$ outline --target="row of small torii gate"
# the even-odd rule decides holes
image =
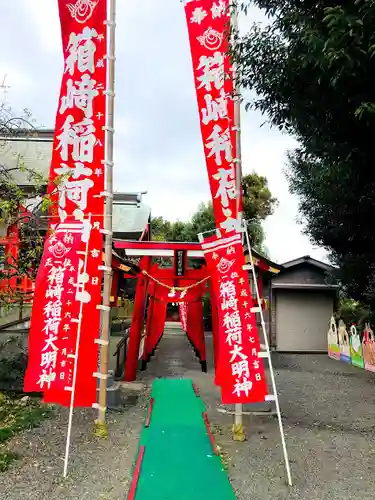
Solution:
[[[203,295],[209,294],[212,312],[212,332],[214,356],[215,366],[218,354],[218,323],[217,306],[214,295],[210,293],[210,280],[203,256],[200,243],[176,243],[136,241],[115,241],[115,250],[124,252],[126,257],[140,257],[138,265],[120,266],[121,271],[125,271],[125,278],[138,278],[124,370],[124,381],[135,381],[139,360],[139,356],[143,333],[145,329],[143,344],[142,363],[143,370],[159,343],[163,335],[165,325],[168,303],[185,303],[186,321],[185,330],[188,338],[202,366],[202,371],[207,371],[206,352],[204,332]],[[254,258],[254,263],[258,270],[258,289],[262,297],[262,272],[277,272],[264,261]],[[167,258],[172,260],[173,264],[168,267],[160,266],[160,258]],[[190,265],[193,261],[199,262],[199,266]],[[265,307],[266,303],[263,299],[261,307]]]

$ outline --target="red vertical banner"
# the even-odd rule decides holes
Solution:
[[[212,291],[215,295],[218,311],[218,320],[219,364],[216,374],[217,382],[221,387],[223,404],[264,402],[267,392],[267,387],[262,359],[258,355],[260,351],[260,344],[257,330],[255,313],[250,311],[253,306],[248,280],[247,272],[243,270],[245,261],[240,233],[233,236],[225,238],[210,237],[202,246],[212,281]]]
[[[185,2],[185,10],[189,35],[195,85],[197,96],[202,137],[213,204],[216,226],[229,233],[238,227],[236,199],[242,194],[237,193],[236,182],[236,129],[234,121],[234,86],[230,58],[228,54],[228,36],[230,25],[229,0],[196,0]]]
[[[61,383],[66,365],[62,359],[64,347],[63,341],[68,335],[70,348],[69,361],[77,364],[75,406],[91,406],[96,400],[96,389],[97,381],[94,375],[98,365],[98,350],[96,340],[99,336],[100,324],[100,312],[96,307],[101,303],[102,265],[102,237],[104,206],[104,164],[106,97],[106,67],[107,38],[105,22],[107,18],[107,1],[58,0],[64,60],[64,68],[55,126],[55,133],[48,191],[52,202],[50,212],[49,237],[45,242],[44,256],[39,270],[32,314],[29,339],[29,360],[24,389],[44,391],[46,401],[64,404],[70,404],[72,390],[71,379],[65,384]],[[56,356],[47,369],[42,363],[43,344],[48,333],[43,326],[54,317],[54,331]],[[60,311],[51,301],[51,297],[57,297],[62,306]],[[72,262],[60,277],[66,259]],[[80,332],[79,349],[75,351],[77,332]],[[54,280],[56,269],[59,273],[59,282]],[[50,250],[51,245],[56,247],[56,251]],[[51,289],[47,292],[47,283]]]
[[[179,309],[179,314],[180,320],[182,327],[183,331],[187,332],[187,303],[185,302],[180,302],[178,303]]]

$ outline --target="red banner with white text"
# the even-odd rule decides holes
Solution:
[[[267,387],[262,359],[258,355],[260,351],[260,344],[256,324],[256,314],[250,310],[253,306],[247,272],[242,269],[245,264],[241,235],[238,233],[233,236],[225,238],[209,237],[202,245],[208,269],[211,275],[212,291],[215,295],[218,311],[218,359],[216,373],[216,381],[221,387],[223,404],[264,402],[267,394]]]
[[[238,227],[237,218],[238,214],[237,205],[237,199],[242,197],[236,187],[236,135],[234,119],[234,89],[230,58],[228,54],[228,34],[230,26],[229,0],[196,0],[185,2],[185,10],[188,28],[194,75],[203,143],[211,192],[216,225],[227,233],[232,231]]]
[[[188,304],[185,302],[181,302],[177,305],[179,305],[179,316],[183,331],[187,332],[187,312]]]
[[[25,391],[43,390],[45,401],[69,405],[72,391],[71,379],[65,384],[61,383],[65,367],[62,357],[63,339],[69,337],[69,352],[70,366],[77,362],[75,406],[91,406],[96,400],[97,379],[92,375],[97,372],[98,360],[98,346],[96,342],[100,334],[100,312],[96,306],[101,303],[102,265],[102,237],[104,206],[104,161],[106,102],[106,66],[107,38],[105,22],[107,18],[107,1],[58,0],[64,59],[64,68],[55,126],[55,133],[48,191],[52,201],[49,229],[50,238],[46,241],[43,259],[38,274],[37,283],[44,283],[35,294],[29,338],[29,349],[30,353],[25,383]],[[56,339],[56,358],[45,373],[45,367],[42,363],[43,343],[50,331],[44,330],[44,323],[52,318],[55,323],[53,334]],[[51,269],[57,269],[64,278],[59,277],[60,282],[48,282],[52,290],[47,293],[45,279],[49,280]],[[57,238],[58,254],[50,252],[51,238]],[[51,303],[51,296],[58,296],[61,310]],[[65,265],[61,255],[73,263],[71,267],[60,269]],[[79,350],[75,351],[78,330],[80,334]]]

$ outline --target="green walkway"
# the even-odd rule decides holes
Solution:
[[[143,458],[140,466],[138,481],[134,500],[234,500],[235,496],[229,481],[227,473],[223,468],[220,457],[214,454],[203,416],[205,409],[203,402],[195,393],[191,379],[156,379],[153,384],[151,397],[153,401],[151,415],[148,428],[146,428],[148,411],[146,413],[145,425],[142,431],[139,446],[138,456],[144,446]],[[133,478],[135,488],[137,475],[137,466]],[[128,499],[132,500],[131,493]]]

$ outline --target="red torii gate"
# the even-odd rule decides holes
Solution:
[[[205,263],[198,269],[189,266],[190,259],[204,258],[200,243],[137,242],[133,241],[114,241],[115,250],[124,250],[127,257],[140,257],[139,267],[141,272],[138,278],[124,374],[124,380],[129,381],[136,380],[136,374],[143,327],[146,321],[146,328],[142,361],[142,367],[144,368],[155,350],[163,334],[168,302],[187,302],[187,336],[201,362],[203,372],[207,370],[204,334],[202,297],[209,289],[209,278]],[[217,338],[216,305],[213,295],[210,295],[211,300],[213,324],[212,328],[215,360],[217,355]],[[152,261],[152,257],[168,257],[173,259],[172,267],[164,268]],[[146,306],[148,297],[147,318],[146,318]]]

